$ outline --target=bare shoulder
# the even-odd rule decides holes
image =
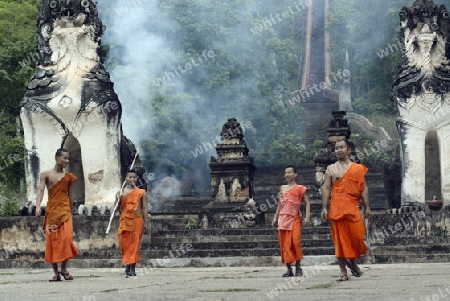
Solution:
[[[53,171],[54,170],[48,170],[41,172],[40,175],[41,178],[48,178],[49,176]]]
[[[328,174],[331,176],[333,175],[336,170],[337,162],[336,162],[332,164],[327,167],[326,172]]]

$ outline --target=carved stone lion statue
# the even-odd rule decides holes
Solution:
[[[425,0],[418,0],[408,7],[404,7],[399,14],[401,27],[399,37],[403,49],[402,54],[403,61],[391,93],[391,100],[394,106],[397,126],[401,138],[402,186],[401,192],[402,204],[413,202],[423,203],[436,195],[446,203],[450,202],[450,100],[450,67],[449,63],[450,53],[450,25],[449,14],[444,5],[438,6],[433,1]]]
[[[35,203],[40,171],[53,168],[55,151],[61,147],[68,149],[70,154],[69,171],[75,174],[78,178],[74,185],[74,198],[79,201],[84,200],[85,205],[112,203],[121,182],[121,163],[128,166],[128,162],[121,162],[123,136],[121,126],[121,106],[108,73],[103,66],[100,54],[100,40],[105,29],[99,18],[95,0],[45,0],[39,8],[39,15],[37,24],[39,57],[34,75],[31,80],[21,104],[21,118],[24,129],[26,156],[27,200]]]

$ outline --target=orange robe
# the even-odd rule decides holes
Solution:
[[[331,233],[335,248],[335,256],[339,258],[344,258],[353,259],[360,258],[362,254],[366,254],[367,250],[364,241],[365,228],[359,207],[360,198],[365,186],[365,179],[364,177],[368,170],[364,165],[360,164],[352,163],[350,167],[344,175],[332,185],[330,210],[328,215],[331,225]]]
[[[281,258],[281,263],[291,263],[303,259],[303,256],[301,242],[301,228],[300,207],[304,193],[308,190],[305,186],[297,185],[282,194],[278,220],[278,239],[280,244]]]
[[[145,190],[136,188],[121,199],[121,211],[120,222],[118,232],[118,241],[122,256],[122,263],[128,265],[140,262],[139,250],[144,226],[143,221],[142,214],[136,215],[136,212]]]
[[[62,179],[53,186],[48,192],[48,201],[43,226],[46,236],[45,262],[58,263],[73,258],[79,254],[73,242],[73,236],[72,215],[70,203],[68,194],[70,186],[76,181],[77,177],[70,173],[65,173]]]

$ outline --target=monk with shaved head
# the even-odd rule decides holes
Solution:
[[[36,204],[36,216],[40,217],[41,213],[40,204],[43,198],[45,187],[48,189],[48,199],[43,227],[46,235],[45,261],[52,263],[54,273],[54,277],[48,281],[61,281],[61,275],[66,280],[74,280],[67,270],[67,266],[68,260],[78,255],[78,251],[73,242],[72,212],[73,210],[72,185],[78,178],[71,173],[63,171],[69,162],[69,152],[65,149],[61,148],[56,151],[54,168],[40,173],[40,181]],[[61,263],[61,271],[58,270],[58,263]]]
[[[365,175],[368,170],[364,165],[355,163],[350,160],[350,155],[352,151],[352,144],[345,140],[336,141],[335,148],[335,154],[338,160],[337,162],[327,167],[325,174],[324,183],[322,187],[322,208],[321,217],[324,221],[328,219],[331,225],[331,232],[333,241],[335,248],[335,255],[338,260],[341,272],[338,281],[345,281],[349,279],[347,275],[347,266],[355,277],[360,277],[362,274],[360,269],[354,260],[360,258],[362,254],[366,254],[366,246],[364,242],[365,228],[360,209],[360,199],[362,199],[365,207],[365,215],[370,220],[372,216],[369,200],[369,193],[365,181]],[[328,203],[331,195],[331,200],[328,213]]]

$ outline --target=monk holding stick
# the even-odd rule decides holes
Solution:
[[[350,268],[352,275],[359,277],[363,274],[354,260],[367,252],[364,241],[365,227],[359,207],[361,197],[365,207],[365,215],[369,222],[372,216],[369,201],[369,193],[365,181],[365,175],[368,170],[364,165],[351,162],[349,157],[352,150],[349,146],[349,142],[345,140],[338,140],[335,145],[335,154],[339,161],[327,167],[325,174],[324,183],[322,187],[322,208],[321,217],[323,221],[330,220],[332,237],[335,248],[335,255],[338,259],[341,272],[340,278],[336,281],[344,281],[348,280],[347,271],[346,267]],[[331,200],[329,213],[326,211],[331,193]]]
[[[143,234],[147,234],[148,230],[148,220],[147,197],[146,190],[137,188],[136,183],[138,178],[137,174],[134,170],[130,170],[126,175],[126,186],[122,190],[117,192],[116,199],[121,208],[120,222],[118,232],[118,241],[122,256],[122,263],[127,265],[126,272],[126,276],[136,276],[135,267],[140,260],[139,251],[141,238]]]
[[[48,190],[48,200],[45,217],[43,225],[46,235],[45,261],[52,263],[54,273],[54,277],[48,281],[61,281],[60,274],[66,280],[74,280],[67,270],[67,264],[68,260],[78,255],[78,251],[73,242],[72,210],[73,208],[72,185],[78,178],[74,175],[63,170],[69,162],[69,152],[63,148],[57,150],[55,157],[56,164],[53,169],[45,171],[40,174],[40,181],[36,204],[36,216],[40,217],[41,213],[40,204],[42,202],[45,186]],[[61,263],[61,271],[58,271],[57,263]]]

